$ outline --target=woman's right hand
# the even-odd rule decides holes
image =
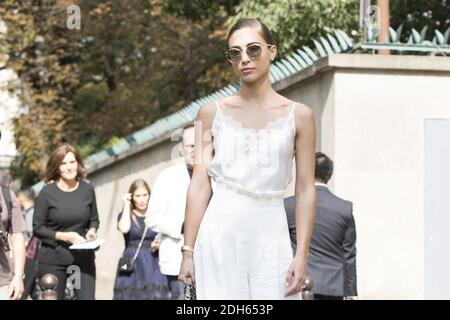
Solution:
[[[159,239],[155,239],[151,242],[151,246],[152,252],[157,252],[155,251],[159,250],[160,246],[160,241]]]
[[[195,275],[193,257],[192,252],[184,251],[179,275],[178,279],[184,283],[186,283],[186,278],[191,278],[192,282],[192,284],[195,288]]]
[[[77,244],[86,242],[86,239],[76,232],[61,232],[61,237],[62,241],[72,244]]]
[[[127,193],[123,198],[124,207],[125,206],[130,206],[131,202],[132,195],[131,193]]]

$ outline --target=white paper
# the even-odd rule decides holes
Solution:
[[[83,243],[75,244],[72,245],[68,248],[71,249],[95,249],[97,248],[105,242],[105,240],[103,239],[98,239],[91,241],[87,241]]]

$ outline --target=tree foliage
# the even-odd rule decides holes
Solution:
[[[49,152],[62,142],[67,133],[64,129],[65,125],[70,119],[74,105],[72,97],[79,83],[79,70],[75,61],[74,53],[77,34],[68,34],[65,22],[65,1],[20,1],[4,0],[0,8],[0,16],[7,28],[7,33],[0,38],[0,46],[9,55],[5,67],[10,68],[16,72],[19,79],[17,88],[24,105],[22,116],[15,120],[15,136],[17,149],[23,156],[18,159],[20,163],[19,168],[27,168],[36,174],[42,175]]]
[[[349,0],[248,0],[241,3],[236,10],[236,14],[229,19],[228,23],[229,27],[242,18],[258,18],[266,24],[272,32],[280,54],[284,55],[303,45],[309,45],[313,42],[311,41],[336,28],[340,28],[349,32],[358,28],[359,1]]]
[[[61,142],[68,142],[77,145],[85,155],[98,151],[112,139],[129,134],[150,124],[159,118],[177,110],[191,101],[214,90],[233,80],[233,76],[223,56],[225,27],[228,12],[220,6],[214,7],[215,14],[199,15],[197,20],[183,14],[188,12],[159,0],[113,1],[78,1],[81,11],[81,30],[69,30],[66,26],[66,8],[73,1],[19,1],[7,0],[1,4],[1,17],[9,30],[1,42],[9,56],[7,67],[16,71],[20,79],[17,88],[24,104],[23,115],[15,121],[15,139],[20,156],[14,165],[19,176],[29,167],[34,174],[34,181],[42,176],[50,152]]]
[[[14,121],[16,145],[20,155],[13,165],[14,173],[27,184],[37,181],[42,175],[50,152],[63,141],[77,145],[85,156],[95,152],[124,136],[149,125],[156,120],[177,110],[192,101],[237,80],[224,57],[227,32],[233,23],[242,18],[259,18],[267,24],[273,33],[282,56],[303,45],[311,45],[311,41],[336,28],[340,28],[349,33],[358,28],[359,1],[351,0],[144,0],[123,1],[107,0],[73,1],[65,0],[3,0],[0,4],[0,18],[7,26],[7,33],[0,36],[0,53],[8,56],[6,67],[15,71],[20,78],[15,87],[23,102],[22,115]],[[419,28],[424,25],[437,26],[443,31],[449,24],[449,6],[446,1],[391,0],[391,25],[397,26],[401,23]],[[66,27],[67,5],[77,4],[81,11],[81,30],[71,30]]]
[[[433,36],[430,31],[437,29],[444,33],[450,25],[450,1],[446,0],[434,0],[430,1],[416,0],[397,0],[393,1],[390,1],[390,24],[395,30],[402,24],[404,31],[401,36],[401,41],[406,42],[411,34],[411,29],[414,28],[420,32],[424,27],[428,27],[428,39],[432,39]]]

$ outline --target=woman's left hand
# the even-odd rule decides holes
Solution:
[[[96,239],[97,235],[96,234],[96,230],[95,228],[91,228],[91,230],[90,228],[86,234],[85,238],[89,241],[97,240]]]
[[[299,293],[306,278],[307,262],[307,258],[303,257],[296,256],[291,263],[287,273],[286,282],[287,290],[285,294],[285,297]]]

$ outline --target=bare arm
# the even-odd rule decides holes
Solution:
[[[123,199],[124,207],[122,214],[118,222],[117,227],[120,232],[124,234],[126,234],[130,231],[131,225],[131,194],[127,193],[124,197]]]
[[[296,206],[296,213],[297,243],[297,251],[296,256],[307,258],[308,256],[309,243],[311,238],[315,220],[315,216],[316,194],[314,182],[315,162],[316,133],[315,124],[315,118],[313,113],[309,108],[300,112],[296,119],[297,134],[295,143],[296,147],[295,155],[296,159],[296,184],[295,188]]]
[[[314,183],[315,159],[316,134],[314,113],[306,106],[300,105],[295,114],[296,127],[295,150],[296,180],[295,190],[296,204],[295,210],[296,214],[297,244],[297,250],[295,256],[294,261],[289,270],[287,278],[287,283],[291,285],[286,294],[287,295],[294,294],[300,290],[306,276],[309,245],[314,225],[315,217],[316,193]]]
[[[24,273],[25,257],[25,242],[24,235],[22,232],[12,233],[12,249],[14,265],[14,277],[11,283],[9,291],[9,295],[11,298],[11,300],[17,300],[21,297],[24,290],[23,280],[22,278]]]
[[[185,216],[184,231],[185,240],[183,244],[194,248],[200,224],[207,208],[212,191],[210,178],[207,172],[207,167],[212,157],[212,142],[211,127],[216,111],[216,107],[211,103],[207,103],[199,110],[195,125],[195,151],[193,173],[191,181],[188,190]],[[195,281],[192,258],[192,252],[188,251],[183,251],[183,260],[179,278],[184,282],[188,276],[192,278],[194,285]]]
[[[210,178],[207,172],[207,167],[212,157],[212,145],[211,126],[215,112],[215,105],[207,104],[199,110],[196,121],[195,134],[195,152],[193,173],[191,181],[188,188],[184,228],[185,234],[185,245],[194,247],[199,227],[207,207],[212,191]]]
[[[17,233],[13,233],[12,237],[13,251],[14,269],[16,274],[23,274],[24,270],[25,258],[25,242],[24,235],[21,231]]]

